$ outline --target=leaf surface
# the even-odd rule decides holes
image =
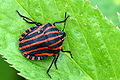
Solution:
[[[120,74],[120,67],[119,69],[120,61],[120,57],[119,59],[120,53],[120,44],[119,46],[120,40],[119,41],[120,35],[120,30],[118,29],[112,24],[102,16],[102,15],[97,8],[93,8],[90,4],[90,2],[85,0],[47,0],[49,1],[43,0],[15,0],[17,1],[11,0],[5,0],[4,2],[0,1],[1,5],[0,6],[1,10],[0,11],[1,15],[0,16],[0,54],[4,56],[7,60],[8,63],[12,64],[12,68],[13,67],[19,71],[20,71],[19,75],[31,80],[50,80],[50,78],[46,75],[46,71],[51,62],[53,58],[54,57],[49,57],[45,60],[37,61],[32,61],[27,59],[23,57],[18,49],[18,40],[20,35],[27,29],[36,25],[31,25],[27,23],[24,22],[18,15],[15,11],[17,10],[22,14],[34,20],[42,23],[46,23],[48,22],[52,23],[56,21],[59,21],[64,19],[64,13],[67,12],[70,16],[70,18],[68,19],[65,31],[67,35],[63,45],[64,50],[68,50],[72,51],[73,57],[75,58],[71,59],[68,53],[61,53],[57,63],[58,67],[57,71],[54,66],[52,68],[50,72],[50,76],[51,75],[53,80],[118,80],[120,77],[119,72]],[[59,24],[56,26],[60,29],[64,28],[63,27],[63,24]]]

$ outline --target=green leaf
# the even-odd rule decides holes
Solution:
[[[119,21],[120,23],[120,13],[118,11],[117,14]]]
[[[120,40],[119,41],[120,35],[120,30],[118,29],[112,24],[102,16],[102,15],[97,8],[93,8],[90,4],[90,2],[86,0],[46,0],[15,0],[17,1],[11,0],[4,0],[4,2],[0,0],[0,9],[1,7],[0,14],[1,12],[0,19],[0,54],[4,56],[11,65],[20,72],[19,74],[27,79],[34,80],[49,80],[50,78],[46,75],[46,71],[53,58],[49,56],[46,60],[36,61],[32,61],[27,59],[23,57],[18,49],[18,40],[20,35],[27,29],[36,25],[31,25],[26,23],[20,18],[16,12],[16,10],[17,10],[24,15],[42,23],[50,22],[51,23],[65,19],[64,18],[64,13],[67,12],[70,16],[66,26],[65,31],[67,35],[66,40],[64,41],[63,48],[66,50],[71,50],[74,58],[72,60],[70,57],[67,53],[62,53],[59,58],[57,63],[58,67],[57,71],[54,66],[52,68],[50,72],[50,76],[51,75],[53,80],[116,80],[120,79],[120,74],[119,76],[120,70],[119,66],[120,64],[120,57],[119,59],[120,53],[120,44],[119,46]],[[60,29],[64,28],[63,27],[63,24],[59,24],[56,26]]]
[[[119,21],[116,13],[119,12],[120,12],[120,8],[119,10],[120,6],[120,0],[91,0],[91,2],[95,7],[97,5],[101,11],[108,19],[112,20],[115,25],[120,26],[120,22]]]

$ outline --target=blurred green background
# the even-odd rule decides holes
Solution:
[[[97,5],[99,9],[103,14],[105,16],[110,20],[112,20],[112,21],[115,25],[120,27],[120,21],[119,23],[117,12],[119,12],[120,14],[120,0],[91,0],[92,5],[96,7],[96,5]],[[1,58],[3,57],[0,55],[0,65],[1,63],[0,70],[0,80],[23,80],[25,79],[17,75],[18,71],[17,71],[14,69],[10,67],[9,68],[9,64],[3,60],[6,60]]]
[[[17,75],[18,72],[13,68],[10,67],[8,63],[4,61],[5,59],[4,60],[0,54],[0,65],[1,63],[0,68],[0,80],[23,80],[25,79]]]

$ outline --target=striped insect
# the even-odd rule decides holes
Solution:
[[[66,35],[64,31],[65,26],[66,24],[66,20],[67,20],[69,16],[66,17],[66,12],[65,14],[65,18],[64,20],[52,23],[41,24],[41,23],[34,21],[31,19],[22,15],[17,11],[18,15],[23,18],[23,20],[27,22],[28,23],[37,25],[34,27],[32,27],[28,29],[20,36],[19,41],[19,48],[22,54],[23,55],[27,58],[31,60],[43,60],[49,56],[53,56],[54,57],[52,61],[52,62],[48,68],[46,72],[51,79],[51,77],[49,73],[50,70],[53,64],[54,64],[56,69],[57,69],[57,67],[56,63],[58,58],[60,54],[59,53],[60,51],[64,52],[68,52],[71,56],[72,58],[72,55],[70,51],[64,51],[62,48],[62,44]],[[54,25],[57,23],[64,23],[64,25],[63,30],[58,30],[58,28]]]

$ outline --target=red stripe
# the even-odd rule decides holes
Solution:
[[[35,43],[24,46],[19,48],[19,49],[23,49],[29,47],[39,44],[43,43],[44,42],[45,42],[58,38],[62,36],[63,35],[59,35],[59,36],[52,37],[44,40],[43,41],[39,41]]]
[[[29,60],[30,55],[27,55],[26,59],[27,57]]]
[[[41,26],[40,26],[34,31],[28,34],[29,35],[33,34],[34,33],[39,31],[44,25],[43,25]]]
[[[30,35],[36,32],[41,31],[39,30],[47,24],[49,23],[47,23],[43,25],[38,27],[37,29],[29,34],[27,35]]]
[[[31,38],[25,40],[19,41],[19,43],[23,43],[27,41],[35,39],[42,36],[44,33],[41,33],[41,34]],[[44,34],[47,35],[51,33],[60,33],[57,31],[52,31]]]
[[[51,47],[58,44],[59,43],[63,41],[61,40],[59,40],[59,41],[53,44],[49,45],[49,47]]]
[[[41,53],[39,54],[34,54],[37,56],[44,55],[53,56],[51,55],[56,55],[58,54],[50,53]]]
[[[50,48],[50,50],[57,50],[62,48],[62,46],[55,48]]]
[[[35,59],[34,55],[31,60],[34,60]]]
[[[21,36],[19,37],[22,39],[25,37]]]
[[[59,31],[52,31],[44,34],[47,35],[53,33],[59,33]]]
[[[40,58],[39,56],[37,60],[40,60]]]
[[[49,47],[41,47],[43,48],[38,48],[33,50],[22,53],[22,54],[26,54],[36,51],[46,49]]]
[[[32,31],[31,28],[27,29],[31,32]]]
[[[27,35],[27,32],[22,33],[26,35]]]
[[[45,47],[39,48],[29,51],[22,53],[23,55],[26,54],[36,51],[45,49],[56,50],[61,49],[62,46],[55,48],[51,48]]]
[[[47,27],[44,31],[44,32],[51,28],[57,28],[54,26],[51,26]]]

